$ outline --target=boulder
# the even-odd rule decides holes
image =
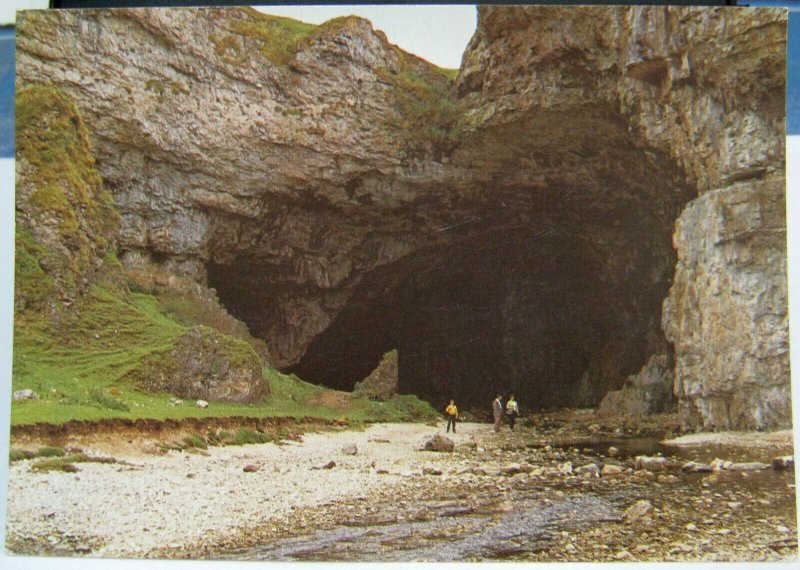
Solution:
[[[353,392],[357,396],[380,401],[386,401],[396,394],[399,381],[398,353],[397,350],[391,350],[383,355],[382,360],[364,381],[356,383]]]
[[[32,390],[26,389],[24,390],[18,390],[12,395],[12,399],[16,402],[20,400],[38,400],[40,395]]]
[[[203,400],[197,400],[196,403],[196,407],[202,409],[208,408],[209,404],[207,401]]]
[[[756,471],[766,469],[770,467],[770,465],[758,462],[744,462],[742,463],[732,463],[727,469],[731,471]]]
[[[356,443],[351,443],[346,445],[341,449],[341,453],[345,455],[349,455],[353,456],[358,454],[358,448]]]
[[[636,374],[628,377],[620,390],[609,392],[602,400],[597,410],[597,415],[601,417],[616,416],[635,416],[670,411],[674,410],[676,404],[673,395],[673,365],[671,356],[664,354],[659,354],[652,356],[645,366]]]
[[[635,467],[638,471],[641,469],[651,471],[664,471],[667,466],[667,459],[663,457],[637,456],[635,460]]]
[[[605,464],[601,471],[602,476],[610,476],[617,475],[623,473],[624,469],[617,465],[609,464]]]
[[[596,464],[591,463],[579,467],[574,470],[575,475],[581,475],[588,474],[594,477],[600,477],[600,470]]]
[[[651,503],[645,500],[639,500],[627,509],[624,514],[624,519],[628,522],[635,522],[647,516],[654,509]]]
[[[454,441],[442,435],[435,435],[425,443],[424,450],[438,452],[453,452],[455,447]]]
[[[39,395],[31,389],[24,389],[22,390],[14,391],[12,397],[14,401],[28,400],[32,400],[39,399]]]
[[[681,467],[681,471],[688,473],[705,473],[710,472],[713,470],[711,466],[706,464],[691,461],[686,463]]]
[[[778,457],[772,459],[772,463],[773,469],[778,470],[790,470],[794,468],[794,458],[790,455]]]

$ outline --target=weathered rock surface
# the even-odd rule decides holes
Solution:
[[[39,395],[31,389],[24,389],[22,390],[18,390],[13,392],[12,396],[12,400],[15,401],[38,399]]]
[[[595,405],[656,356],[674,354],[674,390],[687,423],[730,427],[785,425],[789,381],[782,223],[786,14],[781,10],[653,8],[480,7],[478,29],[467,50],[453,92],[437,70],[392,47],[362,19],[350,18],[320,26],[280,58],[271,51],[265,19],[247,10],[123,10],[27,14],[18,23],[18,84],[51,83],[63,88],[88,118],[100,170],[121,211],[120,247],[131,256],[146,255],[169,269],[217,289],[225,306],[265,340],[277,366],[295,366],[301,376],[349,389],[390,347],[400,349],[403,390],[435,399],[450,393],[460,401],[483,399],[487,376],[532,406]],[[716,241],[693,222],[705,213],[722,230]],[[634,396],[649,402],[640,392],[655,391],[655,383],[638,386]]]
[[[194,327],[178,338],[170,352],[162,355],[150,356],[134,374],[140,385],[152,391],[167,391],[185,399],[199,399],[197,407],[208,407],[207,401],[253,402],[259,400],[270,392],[262,374],[262,363],[255,352],[242,341],[228,337],[208,328]]]
[[[397,393],[397,388],[399,383],[398,354],[396,350],[392,350],[383,355],[380,363],[370,375],[361,382],[356,383],[353,391],[355,395],[371,399],[382,401],[388,400]]]
[[[424,444],[424,448],[426,451],[445,452],[453,452],[455,448],[454,442],[450,439],[444,436],[436,434]]]
[[[649,515],[653,509],[653,505],[647,500],[639,500],[628,508],[625,512],[624,515],[625,520],[629,522],[635,522]]]
[[[784,178],[781,172],[757,180],[740,182],[704,194],[689,204],[678,219],[674,239],[679,255],[674,284],[664,306],[664,328],[670,341],[675,342],[676,362],[675,390],[682,414],[689,423],[720,427],[764,428],[789,425],[791,416],[788,351],[789,347],[788,331]]]
[[[668,460],[664,457],[637,456],[635,460],[635,468],[650,471],[662,471],[666,469]]]
[[[673,364],[670,356],[661,354],[652,356],[648,362],[638,374],[629,376],[626,380],[621,390],[609,392],[603,399],[598,407],[597,412],[599,416],[614,416],[618,415],[633,416],[663,412],[674,410],[673,385]]]

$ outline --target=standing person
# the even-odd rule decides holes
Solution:
[[[452,424],[453,433],[456,434],[456,421],[458,417],[458,411],[457,407],[451,398],[449,405],[446,407],[445,412],[447,419],[447,433],[449,433]]]
[[[517,417],[519,416],[519,411],[517,401],[515,400],[515,396],[512,392],[510,395],[506,405],[506,413],[511,430],[513,431]]]
[[[493,403],[494,431],[499,432],[501,428],[503,415],[503,409],[502,396],[498,393]]]

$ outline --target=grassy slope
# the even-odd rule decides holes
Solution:
[[[358,399],[308,384],[264,366],[264,380],[271,386],[271,396],[259,403],[250,405],[213,402],[207,409],[199,409],[190,402],[175,406],[172,395],[142,392],[136,378],[165,359],[177,339],[192,327],[200,327],[204,333],[213,331],[209,325],[218,325],[228,352],[257,357],[246,327],[229,324],[193,297],[182,298],[180,292],[164,296],[165,308],[153,294],[132,292],[122,268],[110,250],[116,216],[95,166],[86,130],[75,106],[54,88],[34,88],[21,92],[17,98],[18,158],[32,166],[21,183],[33,185],[26,201],[18,193],[16,243],[14,343],[12,390],[31,389],[41,396],[36,400],[12,402],[11,425],[111,418],[152,419],[234,416],[257,417],[289,416],[355,420],[426,420],[434,415],[431,407],[412,396],[400,396],[385,404]],[[37,225],[46,217],[60,221],[59,233],[49,234],[48,241],[36,238]],[[75,284],[85,277],[93,255],[105,253],[101,267],[91,269],[91,287],[79,293]],[[55,301],[56,293],[68,290],[71,304]],[[102,238],[105,242],[98,248],[88,241]]]

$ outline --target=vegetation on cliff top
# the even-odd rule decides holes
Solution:
[[[459,113],[451,88],[459,70],[440,68],[387,42],[385,47],[393,53],[398,65],[396,69],[376,68],[375,72],[379,80],[390,86],[397,114],[385,119],[388,125],[406,132],[409,151],[444,154],[456,144],[460,135],[458,124]],[[251,8],[244,8],[247,18],[233,20],[226,25],[231,35],[212,34],[209,38],[215,46],[215,52],[225,61],[232,64],[245,61],[251,52],[248,48],[248,42],[264,57],[278,66],[289,66],[296,55],[320,38],[333,36],[360,21],[359,17],[349,16],[331,19],[317,26],[288,18],[268,15]]]

